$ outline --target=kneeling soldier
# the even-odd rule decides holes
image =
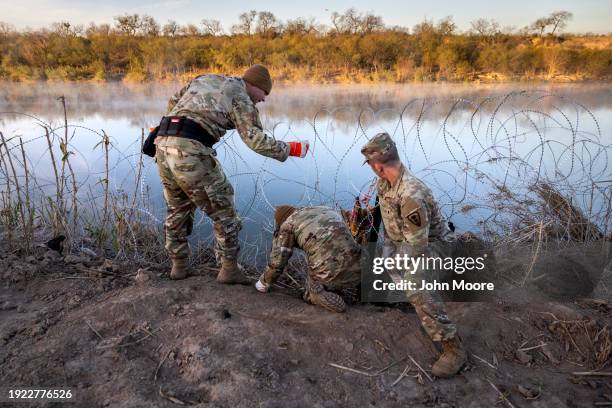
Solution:
[[[361,261],[361,248],[354,239],[340,212],[326,207],[315,207],[297,208],[289,206],[278,206],[275,212],[276,229],[274,234],[273,245],[267,269],[256,284],[256,288],[261,292],[267,292],[272,284],[280,277],[292,254],[294,247],[301,249],[306,253],[309,269],[306,281],[304,300],[312,304],[318,305],[335,312],[345,312],[346,305],[342,297],[331,291],[357,287],[360,281]]]

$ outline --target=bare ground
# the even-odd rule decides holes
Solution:
[[[456,321],[469,354],[469,363],[460,374],[451,380],[428,379],[429,370],[438,353],[421,330],[415,314],[405,308],[352,304],[346,314],[333,314],[303,302],[295,291],[279,288],[264,296],[249,286],[228,286],[215,283],[213,268],[199,268],[200,274],[178,282],[168,280],[162,265],[136,276],[136,266],[107,264],[100,270],[102,260],[22,258],[12,255],[0,259],[0,386],[35,386],[72,388],[78,402],[72,406],[171,407],[184,405],[218,407],[586,407],[601,403],[612,403],[612,382],[609,376],[576,375],[571,373],[610,369],[610,349],[611,305],[604,301],[524,304],[498,303],[448,303],[449,315]]]

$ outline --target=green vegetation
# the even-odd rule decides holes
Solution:
[[[171,21],[161,27],[151,16],[133,14],[115,17],[115,25],[74,26],[67,22],[55,23],[49,28],[35,31],[17,31],[5,23],[0,23],[0,80],[115,80],[136,81],[180,79],[204,72],[240,73],[252,63],[266,63],[278,80],[325,82],[376,82],[504,80],[542,79],[547,80],[608,80],[612,71],[612,37],[608,35],[575,35],[559,34],[571,17],[571,13],[560,11],[539,19],[523,29],[501,28],[495,21],[482,19],[472,21],[470,30],[461,33],[450,17],[437,22],[425,21],[411,28],[385,26],[381,17],[351,9],[341,14],[334,11],[329,27],[302,18],[281,22],[272,13],[252,11],[240,14],[239,21],[226,35],[218,21],[205,19],[197,26],[190,24],[183,26]]]

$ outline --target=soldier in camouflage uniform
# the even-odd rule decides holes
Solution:
[[[221,269],[216,279],[223,283],[248,283],[237,263],[239,244],[238,234],[241,228],[241,221],[234,207],[234,190],[223,170],[214,150],[195,140],[184,137],[159,134],[155,140],[157,165],[164,188],[164,195],[167,202],[167,216],[165,224],[166,248],[173,262],[170,278],[183,279],[189,274],[188,264],[189,248],[187,239],[192,230],[195,207],[201,208],[213,221],[217,255],[221,262]],[[203,75],[194,79],[169,100],[167,116],[187,118],[196,123],[217,142],[230,129],[237,129],[239,135],[249,148],[262,155],[284,162],[288,156],[304,157],[308,147],[305,142],[285,142],[276,140],[264,133],[255,104],[264,101],[272,86],[272,81],[267,69],[259,64],[248,69],[242,78],[217,75]]]
[[[270,286],[280,277],[292,254],[294,247],[302,249],[306,254],[309,267],[304,298],[307,302],[318,305],[335,312],[343,312],[346,306],[344,300],[332,291],[355,287],[360,283],[361,259],[361,248],[354,239],[340,212],[326,207],[316,207],[296,208],[289,206],[278,206],[275,212],[276,228],[268,267],[255,285],[260,292],[267,292]]]
[[[399,252],[415,258],[424,254],[428,257],[446,257],[451,255],[450,250],[455,235],[450,230],[430,189],[401,163],[395,143],[387,133],[380,133],[370,140],[361,150],[372,169],[380,178],[377,185],[377,189],[385,234],[385,245],[383,256],[392,257]],[[433,367],[431,372],[440,377],[448,377],[457,373],[466,360],[466,354],[456,333],[456,327],[449,319],[445,311],[444,306],[435,292],[416,290],[407,292],[408,301],[412,303],[425,331],[433,341],[442,343],[443,353]],[[419,288],[421,280],[433,281],[437,272],[420,268],[411,275],[409,271],[403,279],[414,281]],[[396,281],[397,277],[390,273]]]

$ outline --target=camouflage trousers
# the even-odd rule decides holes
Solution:
[[[218,256],[230,259],[236,259],[239,251],[239,240],[238,235],[241,228],[241,221],[234,208],[234,191],[212,149],[190,139],[166,136],[156,138],[156,161],[164,191],[164,196],[167,203],[167,214],[165,222],[165,247],[171,258],[182,259],[189,257],[188,237],[192,232],[195,210],[197,206],[212,219],[216,245],[215,249]]]
[[[438,293],[434,291],[420,290],[407,290],[406,295],[407,299],[414,307],[417,315],[423,328],[432,341],[440,341],[452,339],[456,334],[457,329],[455,325],[449,318],[446,312],[445,307]],[[413,274],[407,273],[402,277],[406,280],[417,282],[418,288],[422,280],[432,281],[433,279],[440,280],[442,276],[441,271],[431,270],[427,270],[420,268]],[[427,251],[426,256],[431,257],[447,257],[452,255],[452,244],[440,242],[430,242]],[[383,257],[392,257],[398,253],[402,254],[401,244],[395,247],[391,241],[390,245],[385,245],[383,252]],[[390,273],[393,280],[397,280],[399,278]]]
[[[336,291],[358,287],[361,280],[361,271],[367,261],[366,253],[363,251],[355,256],[347,256],[351,252],[347,251],[347,255],[341,261],[331,265],[323,271],[319,270],[319,274],[308,268],[306,272],[305,289],[307,292],[310,287],[319,282],[327,291]],[[284,268],[273,268],[268,266],[264,272],[262,280],[266,283],[271,284],[277,281],[283,273]],[[277,247],[282,247],[282,243],[276,242]]]

